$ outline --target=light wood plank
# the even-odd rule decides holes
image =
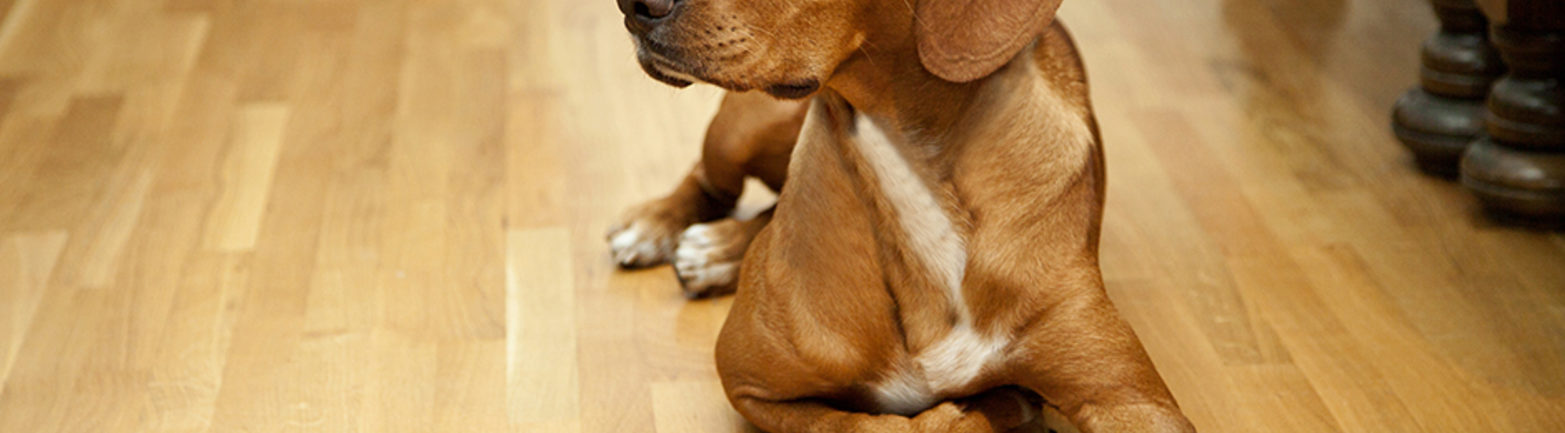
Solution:
[[[512,230],[507,237],[507,387],[508,415],[513,423],[528,425],[562,423],[579,418],[581,396],[575,314],[577,304],[572,274],[561,270],[572,269],[570,254],[560,254],[568,248],[569,238],[564,228]]]
[[[66,232],[46,232],[16,234],[0,238],[0,307],[0,316],[5,317],[0,322],[0,384],[5,383],[28,331],[66,240]]]
[[[223,164],[221,193],[208,216],[205,244],[209,248],[221,251],[245,251],[253,248],[266,202],[289,113],[288,107],[280,104],[259,104],[240,108],[234,122],[234,135]]]

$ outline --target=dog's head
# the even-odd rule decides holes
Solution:
[[[811,94],[832,76],[839,65],[862,52],[861,47],[914,51],[924,68],[940,78],[957,83],[985,77],[1006,63],[1046,28],[1061,0],[617,0],[627,27],[637,41],[639,62],[649,75],[668,84],[682,87],[699,80],[737,91],[760,89],[779,97],[800,98]]]

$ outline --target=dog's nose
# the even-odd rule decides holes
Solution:
[[[633,17],[642,21],[655,21],[671,14],[679,0],[618,0],[618,5],[622,13],[629,17]]]

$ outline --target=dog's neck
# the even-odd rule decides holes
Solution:
[[[870,116],[886,128],[905,132],[936,131],[947,133],[960,128],[964,119],[972,117],[974,109],[993,101],[980,102],[987,90],[1012,84],[1027,75],[1024,66],[1031,66],[1032,47],[1023,50],[1010,62],[991,75],[969,82],[957,83],[944,80],[926,69],[920,58],[917,35],[918,25],[913,9],[901,2],[872,2],[870,9],[863,11],[864,19],[874,21],[860,28],[872,29],[858,35],[851,55],[840,63],[823,85],[836,92],[859,112]],[[936,141],[948,141],[938,137],[923,137]]]
[[[1038,79],[1033,62],[1033,49],[1029,46],[993,74],[970,82],[956,83],[944,80],[924,68],[910,38],[902,42],[881,48],[874,43],[863,43],[857,54],[840,64],[825,86],[837,93],[859,112],[872,117],[885,128],[920,136],[925,143],[945,148],[960,144],[958,133],[982,123],[982,117],[997,113],[977,111],[992,111],[998,108],[995,104],[1007,102],[1004,96],[1017,87],[1027,85],[1027,79]],[[941,136],[922,135],[921,131],[942,131]]]
[[[887,124],[883,126],[906,131],[948,131],[969,111],[978,95],[980,89],[990,78],[967,83],[954,83],[943,80],[925,70],[914,52],[894,52],[875,53],[867,48],[862,53],[842,64],[827,86],[836,91],[857,110]]]
[[[971,132],[985,130],[997,117],[1016,112],[1010,105],[1020,102],[1013,96],[1039,79],[1033,60],[1033,49],[1029,47],[991,75],[967,83],[956,83],[944,80],[924,69],[915,50],[909,46],[904,49],[872,50],[867,43],[859,54],[841,64],[825,86],[839,95],[858,113],[872,118],[901,148],[919,147],[928,158],[911,162],[925,166],[918,169],[925,174],[947,174],[952,159],[943,157],[959,154],[963,145],[976,136]]]

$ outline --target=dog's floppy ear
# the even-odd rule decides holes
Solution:
[[[919,0],[915,11],[918,53],[923,66],[935,75],[952,82],[967,82],[989,75],[1009,61],[1018,52],[1036,38],[1051,22],[1062,0]]]

